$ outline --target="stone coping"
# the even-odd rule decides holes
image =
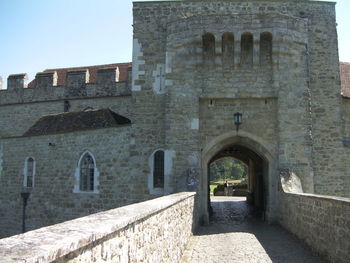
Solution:
[[[350,198],[334,196],[322,195],[315,194],[303,193],[283,192],[286,193],[284,194],[290,195],[306,197],[313,199],[319,199],[331,201],[335,201],[349,203],[350,206]]]
[[[0,263],[12,263],[17,262],[34,263],[38,262],[42,263],[47,262],[51,262],[61,257],[88,245],[101,239],[106,238],[112,234],[122,230],[129,225],[134,224],[143,219],[146,219],[184,200],[194,196],[195,192],[184,192],[170,195],[106,211],[54,225],[45,227],[22,234],[13,236],[8,238],[0,239]]]
[[[162,3],[181,2],[185,3],[192,2],[214,2],[216,1],[208,0],[161,0],[145,1],[147,2],[141,1],[137,1],[137,0],[132,3],[141,4],[145,4],[147,5],[149,3]],[[329,1],[311,0],[287,0],[284,2],[299,3],[323,3],[335,5],[336,3],[336,1]],[[220,1],[227,2],[272,2],[276,2],[280,3],[281,0],[243,0],[245,1],[239,0],[222,0]]]

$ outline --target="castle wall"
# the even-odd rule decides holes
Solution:
[[[199,171],[197,179],[197,191],[201,182],[200,167],[201,150],[207,142],[200,139],[223,132],[233,126],[233,115],[236,110],[242,112],[244,116],[242,130],[253,135],[259,131],[258,137],[262,140],[269,136],[268,144],[278,167],[291,169],[301,177],[304,192],[345,195],[343,187],[344,177],[342,137],[340,121],[340,92],[334,5],[328,2],[292,1],[266,1],[244,2],[232,0],[230,1],[190,1],[134,3],[134,43],[133,78],[134,113],[138,121],[135,137],[149,136],[150,140],[136,139],[136,145],[141,146],[140,155],[149,156],[152,148],[163,147],[174,152],[176,156],[173,160],[173,178],[168,187],[175,191],[183,190],[187,187],[188,168],[192,166]],[[268,135],[263,132],[257,118],[261,114],[259,105],[255,111],[240,101],[255,99],[262,101],[273,99],[277,106],[264,116],[268,127],[275,127]],[[218,115],[209,115],[199,106],[202,100],[212,101],[231,100]],[[272,56],[270,64],[262,64],[261,55],[264,48],[261,44],[261,35],[267,32],[272,36]],[[231,64],[227,64],[227,55],[222,48],[224,33],[231,33],[234,37],[234,47]],[[252,38],[252,53],[246,58],[243,37],[248,33]],[[214,40],[214,46],[203,47],[203,36],[209,33]],[[147,169],[146,157],[140,163],[140,169]],[[160,83],[165,83],[161,91],[155,86]],[[158,69],[166,67],[163,75]],[[227,116],[232,115],[230,124]],[[274,179],[279,176],[275,170]],[[146,122],[144,112],[148,113]],[[218,126],[224,128],[218,131]]]
[[[130,176],[130,152],[129,148],[130,132],[130,125],[124,127],[67,133],[54,135],[10,138],[1,140],[0,145],[0,186],[0,231],[1,237],[20,233],[22,221],[22,201],[20,193],[22,192],[24,168],[26,158],[31,157],[35,159],[35,170],[34,183],[28,203],[26,224],[29,230],[44,226],[53,224],[105,210],[147,199],[146,187],[147,183],[141,178],[134,178]],[[86,151],[91,152],[96,160],[96,166],[99,172],[98,194],[88,193],[73,193],[73,189],[76,182],[75,174],[81,154]]]
[[[126,117],[130,117],[131,113],[131,94],[129,82],[116,82],[116,70],[109,69],[107,70],[99,70],[97,74],[97,79],[96,83],[87,83],[89,76],[88,71],[76,71],[68,72],[67,77],[66,86],[56,86],[57,81],[57,77],[56,73],[38,73],[35,80],[36,84],[36,88],[26,88],[25,83],[27,78],[25,74],[12,75],[9,77],[7,90],[0,90],[0,125],[2,128],[0,132],[0,137],[22,136],[38,119],[44,115],[59,113],[64,112],[68,104],[67,111],[81,111],[88,107],[97,108],[110,108],[117,113]]]
[[[8,105],[0,105],[0,125],[2,128],[0,132],[0,137],[5,137],[20,136],[24,134],[38,119],[44,115],[53,114],[64,112],[65,101],[69,101],[69,111],[71,112],[82,111],[89,107],[96,109],[109,108],[113,111],[123,116],[130,118],[131,112],[131,106],[132,100],[131,96],[120,96],[116,97],[109,97],[73,99],[69,99],[50,101],[44,101],[28,103],[20,103]]]
[[[349,196],[349,192],[344,187],[350,179],[344,166],[347,161],[343,158],[345,157],[344,150],[342,143],[343,130],[342,129],[340,83],[338,49],[335,15],[335,10],[332,3],[324,4],[318,3],[314,5],[310,5],[305,8],[305,14],[310,13],[309,18],[310,20],[308,29],[309,35],[308,54],[310,95],[311,99],[310,103],[312,120],[313,158],[314,180],[314,193],[321,194],[343,196]]]
[[[345,171],[343,175],[343,189],[344,193],[343,196],[349,197],[350,189],[350,162],[346,161],[350,159],[350,123],[347,117],[345,116],[350,116],[350,102],[349,98],[343,98],[342,101],[342,117],[343,125],[342,125],[344,137],[343,140],[345,155],[342,160],[344,161]]]
[[[268,165],[267,191],[270,199],[267,209],[277,205],[279,173],[277,169],[287,169],[300,176],[304,192],[345,196],[349,196],[350,187],[348,159],[350,152],[346,144],[350,134],[349,122],[342,125],[342,115],[350,111],[347,100],[341,104],[334,3],[298,0],[279,1],[275,0],[249,1],[228,0],[222,1],[194,1],[134,2],[132,81],[117,82],[119,72],[115,69],[102,69],[97,72],[96,83],[89,83],[89,70],[68,71],[65,86],[57,86],[57,72],[37,74],[35,88],[26,88],[26,74],[9,76],[7,90],[0,90],[0,169],[0,179],[6,187],[0,189],[2,207],[0,229],[16,219],[14,229],[9,228],[7,234],[19,231],[21,202],[20,196],[23,165],[26,157],[33,155],[38,164],[38,185],[34,188],[28,208],[30,229],[160,195],[189,190],[197,191],[201,200],[206,200],[207,183],[205,174],[210,157],[203,151],[214,143],[221,144],[249,140],[265,152],[256,152]],[[97,108],[108,108],[132,120],[131,128],[106,129],[35,137],[19,137],[43,115],[72,111],[81,111],[88,107]],[[79,155],[85,150],[92,150],[101,166],[101,192],[97,195],[80,195],[72,193],[73,174]],[[152,190],[152,154],[161,149],[165,154],[165,189]],[[235,112],[243,113],[243,121],[237,132],[233,118]],[[226,136],[243,140],[219,141]],[[52,141],[56,146],[47,146]]]

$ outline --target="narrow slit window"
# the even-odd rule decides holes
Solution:
[[[246,33],[241,36],[241,66],[246,67],[251,67],[253,64],[253,35],[250,33]]]
[[[263,66],[270,66],[272,63],[272,37],[271,33],[265,32],[260,35],[260,65]]]
[[[222,37],[222,54],[223,58],[222,60],[224,65],[229,66],[233,65],[234,63],[234,35],[231,33],[224,33]]]
[[[210,33],[207,33],[202,36],[203,54],[205,59],[209,59],[214,57],[215,55],[215,39],[214,35]]]
[[[153,187],[156,188],[164,188],[164,151],[160,150],[154,153],[154,161],[153,180]]]

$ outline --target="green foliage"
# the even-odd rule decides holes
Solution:
[[[216,191],[224,191],[224,185],[222,184],[218,184],[220,185],[217,185],[216,189],[215,187]]]
[[[247,182],[240,182],[242,183],[234,184],[233,187],[235,189],[247,189],[248,187]]]
[[[246,180],[247,178],[247,167],[245,164],[238,160],[230,157],[226,157],[213,162],[210,166],[210,180],[211,182],[215,181],[236,180]]]
[[[218,186],[214,184],[210,184],[210,193],[211,195],[214,193],[214,189]]]
[[[214,188],[213,193],[215,196],[218,191],[224,191],[224,184],[219,184],[215,187],[217,188]]]

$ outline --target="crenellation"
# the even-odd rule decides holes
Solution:
[[[68,71],[66,77],[65,95],[63,95],[67,98],[72,97],[86,97],[87,95],[87,85],[89,82],[89,70],[79,70],[75,71]]]
[[[7,80],[7,91],[19,91],[24,88],[26,88],[26,86],[28,79],[28,75],[25,73],[21,73],[23,74],[14,74],[9,76]]]
[[[66,86],[69,87],[74,88],[81,87],[89,83],[89,70],[75,70],[73,71],[68,71],[66,77]]]
[[[127,81],[127,86],[131,85],[129,86],[131,86],[132,82],[132,67],[129,67],[127,73],[127,79],[126,83]],[[130,89],[131,91],[131,88]]]
[[[45,72],[37,73],[35,78],[36,84],[36,89],[43,89],[52,87],[57,86],[57,73],[56,71],[54,72]]]
[[[113,68],[99,69],[97,72],[97,84],[101,86],[109,86],[113,85],[117,82],[119,82],[120,73],[119,71],[119,67],[115,67],[117,68]]]

